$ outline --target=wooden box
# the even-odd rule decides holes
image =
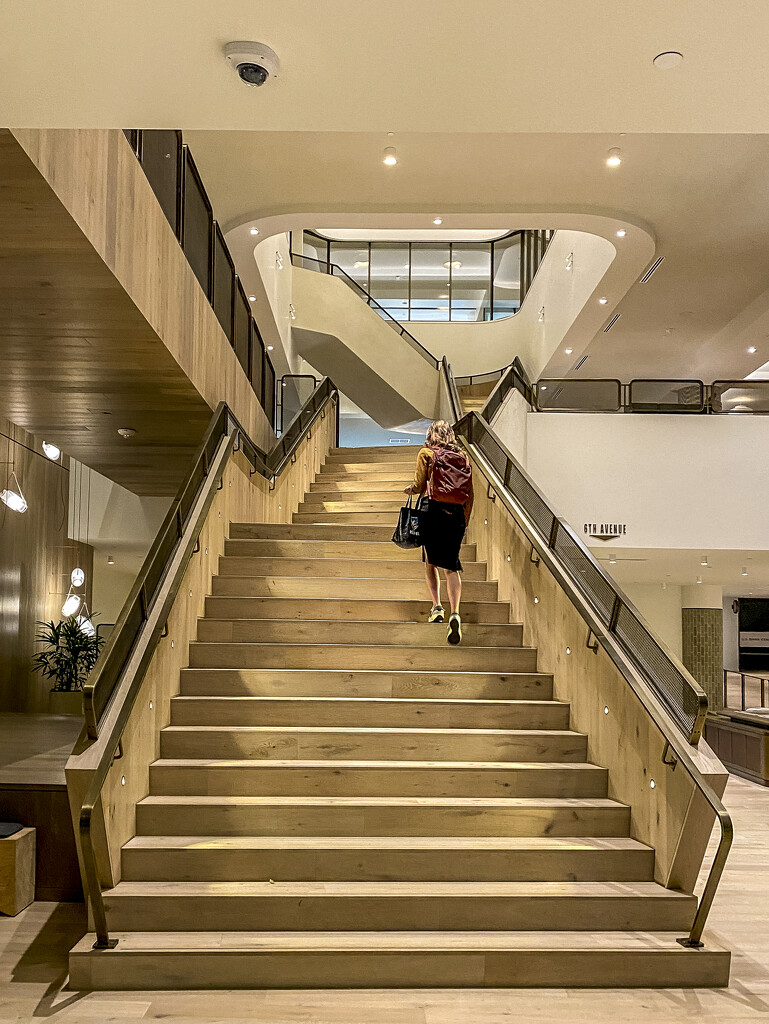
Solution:
[[[36,833],[35,828],[24,828],[12,836],[0,839],[0,913],[15,916],[34,901],[35,885]]]

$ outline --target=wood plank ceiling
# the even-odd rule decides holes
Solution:
[[[175,493],[211,415],[210,409],[9,131],[0,129],[0,413],[28,431],[55,443],[65,452],[138,494],[166,495]],[[137,434],[127,442],[116,433],[121,426],[135,429]]]

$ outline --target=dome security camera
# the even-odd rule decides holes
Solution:
[[[268,79],[277,77],[280,64],[279,59],[275,51],[265,44],[251,41],[234,41],[227,43],[224,47],[225,58],[237,73],[241,81],[246,85],[258,87],[263,85]]]

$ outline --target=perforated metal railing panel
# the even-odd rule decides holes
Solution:
[[[704,693],[659,644],[601,568],[589,550],[580,543],[569,528],[558,522],[543,496],[508,452],[485,421],[473,413],[460,421],[455,430],[480,450],[486,460],[505,484],[505,488],[525,514],[539,536],[541,546],[549,549],[607,631],[613,635],[638,672],[644,677],[679,728],[692,743],[697,743],[707,706]]]
[[[609,625],[616,596],[616,592],[599,567],[590,555],[586,554],[584,549],[578,545],[568,531],[560,527],[557,533],[554,551],[581,591],[586,596],[604,624]]]
[[[701,695],[693,689],[689,681],[666,655],[631,609],[623,604],[620,608],[614,633],[624,650],[648,681],[653,681],[655,692],[671,715],[689,736],[694,731],[701,713]]]

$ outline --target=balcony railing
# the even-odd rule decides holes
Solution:
[[[756,674],[725,670],[724,677],[723,703],[725,711],[732,710],[746,711],[761,708],[769,709],[769,677]]]
[[[626,384],[617,379],[554,379],[542,378],[534,387],[533,408],[538,412],[697,414],[703,415],[746,414],[769,414],[769,380],[721,380],[708,384],[696,379],[635,379]]]
[[[292,264],[301,269],[306,269],[336,277],[345,283],[353,292],[376,312],[384,321],[391,328],[428,362],[437,370],[439,365],[439,361],[397,320],[383,307],[357,282],[340,267],[332,263],[328,263],[318,259],[291,252]]]
[[[398,322],[468,322],[497,320],[514,315],[520,307],[532,283],[554,233],[548,230],[515,231],[492,241],[341,241],[328,238],[306,229],[301,236],[301,254],[322,264],[338,266]],[[299,235],[292,237],[292,250],[299,252]]]
[[[125,133],[166,216],[253,389],[273,428],[275,424],[275,372],[252,313],[248,297],[238,276],[221,229],[215,219],[211,204],[189,148],[185,145],[180,130],[130,130]]]

